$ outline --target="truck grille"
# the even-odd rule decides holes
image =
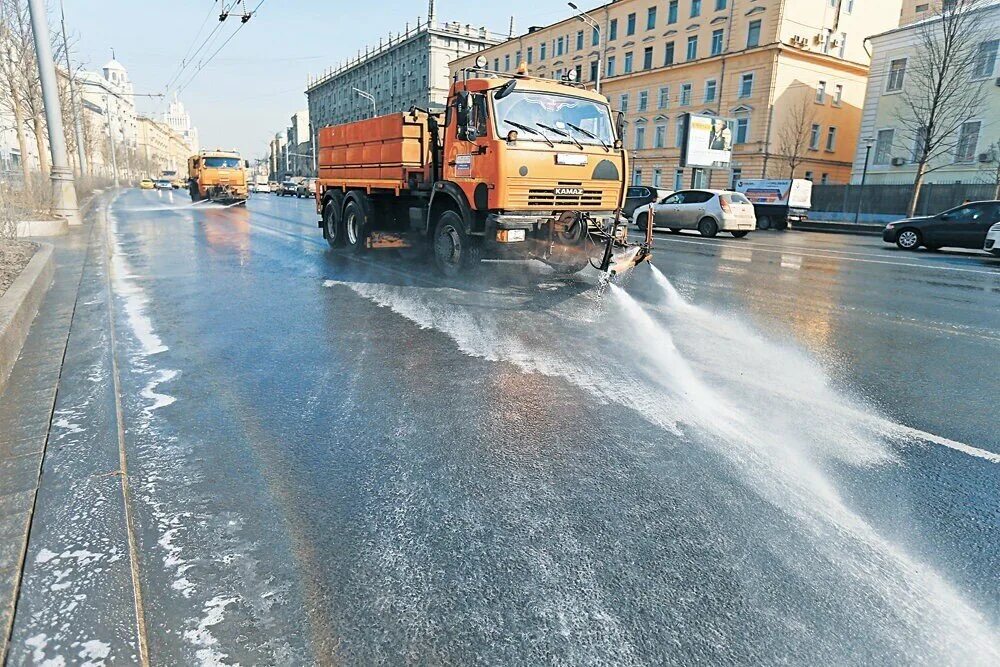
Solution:
[[[553,184],[513,184],[508,189],[508,207],[512,209],[580,210],[612,210],[616,208],[618,192],[617,184],[608,189],[590,186],[585,188],[582,182],[571,182],[561,181]]]

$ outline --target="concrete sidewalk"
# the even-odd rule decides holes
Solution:
[[[37,664],[50,660],[78,663],[90,660],[129,663],[140,660],[136,612],[119,453],[119,438],[110,337],[104,209],[102,200],[89,215],[85,224],[54,240],[57,265],[55,281],[40,310],[0,401],[0,655],[10,664]]]

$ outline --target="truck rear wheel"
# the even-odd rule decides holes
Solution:
[[[333,248],[341,247],[344,243],[344,227],[341,212],[341,203],[338,199],[331,197],[325,203],[323,209],[323,221],[325,234],[328,244]]]
[[[445,210],[438,219],[435,229],[433,240],[433,248],[435,264],[440,272],[449,277],[453,277],[477,265],[481,259],[481,245],[478,239],[471,238],[465,231],[461,216],[453,210]]]
[[[367,250],[368,224],[367,217],[363,206],[355,199],[351,199],[347,204],[344,210],[343,223],[347,247],[356,253],[361,253]]]

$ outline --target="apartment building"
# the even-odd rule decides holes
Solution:
[[[672,189],[695,186],[726,187],[738,178],[789,177],[792,170],[781,140],[782,129],[797,118],[809,136],[794,175],[819,182],[840,183],[849,181],[870,64],[864,39],[898,26],[903,0],[619,0],[585,11],[597,30],[576,16],[545,27],[531,27],[527,33],[482,51],[491,69],[513,71],[522,61],[533,76],[560,78],[572,69],[581,81],[592,87],[600,73],[601,90],[627,119],[626,145],[632,156],[632,182]],[[685,112],[711,113],[730,120],[734,143],[732,171],[683,168],[680,164],[681,123]],[[451,62],[452,73],[474,64],[475,54]]]
[[[925,43],[925,29],[933,31],[936,9],[922,10],[918,19],[900,27],[872,37],[869,42],[873,56],[858,145],[855,152],[853,182],[860,182],[867,161],[866,183],[889,184],[910,183],[915,179],[919,139],[901,120],[912,116],[903,93],[914,91],[914,68],[918,64],[917,53]],[[977,112],[959,127],[953,138],[945,142],[945,150],[934,157],[924,183],[971,183],[996,181],[1000,156],[1000,86],[1000,0],[991,0],[977,5],[976,35],[969,35],[975,54],[972,70],[968,73],[967,85],[979,87],[984,99]]]
[[[146,173],[142,175],[154,178],[166,171],[173,171],[186,174],[187,159],[193,154],[185,138],[167,124],[148,117],[137,116],[137,146],[136,153],[140,163],[135,166]]]

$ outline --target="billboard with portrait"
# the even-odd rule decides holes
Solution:
[[[685,134],[682,146],[681,167],[692,167],[730,169],[733,143],[732,128],[734,124],[731,120],[708,114],[686,113],[684,122]]]

